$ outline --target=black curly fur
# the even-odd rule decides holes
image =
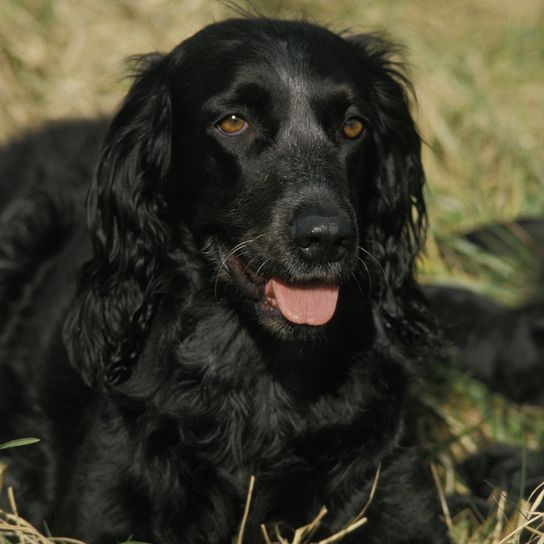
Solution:
[[[103,544],[131,538],[158,544],[230,542],[240,523],[249,477],[257,475],[245,542],[260,542],[259,524],[281,523],[284,532],[309,522],[325,503],[330,511],[318,534],[338,530],[365,505],[379,464],[382,471],[366,524],[345,542],[436,544],[448,542],[430,482],[413,445],[410,419],[405,417],[405,401],[416,363],[433,334],[413,272],[426,224],[419,136],[409,111],[409,84],[388,43],[374,35],[341,37],[313,24],[253,18],[212,24],[165,55],[146,57],[127,96],[106,133],[87,203],[90,244],[81,220],[82,195],[92,172],[101,123],[83,122],[50,127],[2,150],[2,188],[23,187],[5,199],[0,238],[0,292],[6,320],[0,339],[0,419],[0,441],[27,435],[41,437],[40,446],[9,452],[9,477],[28,516],[36,523],[46,519],[51,530]],[[272,315],[243,290],[221,254],[243,243],[236,256],[264,278],[341,284],[339,304],[330,323],[316,327],[290,324],[277,313]],[[309,201],[338,210],[351,220],[351,246],[339,263],[307,263],[300,258],[290,239],[289,218]],[[234,112],[250,119],[250,131],[241,138],[225,138],[214,128],[220,117]],[[347,114],[361,116],[368,128],[358,140],[346,141],[338,133]],[[86,166],[72,180],[32,170],[53,163],[63,173],[81,162]],[[39,143],[51,144],[53,134],[61,149],[39,156]],[[85,259],[74,296],[76,270]]]

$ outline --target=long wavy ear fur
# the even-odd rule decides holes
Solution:
[[[168,244],[168,233],[161,218],[164,208],[161,189],[169,175],[171,148],[171,108],[166,69],[167,57],[155,54],[141,58],[140,71],[118,113],[112,122],[104,142],[95,178],[88,197],[87,210],[94,257],[83,269],[76,299],[64,326],[64,337],[72,363],[90,386],[106,388],[123,380],[131,364],[138,355],[153,312],[158,269]]]
[[[413,94],[411,85],[405,74],[403,65],[392,58],[399,54],[399,49],[378,35],[367,34],[348,38],[360,56],[364,73],[371,75],[374,99],[378,106],[373,114],[372,145],[363,174],[361,207],[363,246],[379,262],[380,270],[376,271],[378,306],[385,329],[391,333],[391,338],[401,337],[406,347],[412,346],[418,348],[433,336],[423,299],[413,277],[416,259],[425,239],[427,220],[423,191],[425,178],[421,158],[421,140],[410,111],[410,98]],[[369,172],[373,183],[368,180]]]

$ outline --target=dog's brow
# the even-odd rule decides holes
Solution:
[[[318,86],[318,92],[314,92],[312,95],[312,100],[321,104],[327,104],[331,107],[337,109],[346,109],[355,102],[355,94],[351,89],[346,86],[338,86],[332,85],[328,88],[323,85],[319,88]]]
[[[256,82],[245,82],[234,88],[233,96],[235,100],[249,105],[266,103],[270,101],[271,97],[270,91],[264,87],[262,83]]]
[[[212,96],[204,105],[205,109],[216,110],[235,108],[242,106],[268,108],[273,97],[273,94],[269,86],[265,86],[262,78],[255,78],[251,77],[241,81],[235,81],[229,88],[225,88],[223,93]]]

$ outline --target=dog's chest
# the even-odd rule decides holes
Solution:
[[[177,352],[177,381],[183,394],[184,414],[194,413],[197,417],[191,433],[207,446],[201,451],[207,451],[234,465],[246,465],[245,458],[255,456],[257,451],[270,450],[280,441],[285,441],[289,421],[294,414],[290,399],[283,396],[261,354],[245,330],[226,319],[221,329],[202,325],[180,343]]]
[[[218,323],[216,318],[200,322],[191,333],[180,341],[176,350],[176,373],[173,381],[177,390],[169,399],[175,398],[179,404],[176,411],[180,414],[181,434],[189,436],[198,446],[199,455],[215,466],[220,465],[233,471],[261,471],[276,470],[279,465],[285,466],[289,459],[298,462],[305,449],[305,443],[314,443],[314,437],[330,425],[340,424],[349,434],[352,420],[362,406],[362,398],[354,399],[353,388],[331,383],[321,376],[318,380],[311,365],[292,372],[280,372],[237,320],[224,317]],[[320,439],[324,456],[334,445]],[[285,361],[287,366],[301,364],[301,361]],[[312,391],[312,381],[320,385]]]

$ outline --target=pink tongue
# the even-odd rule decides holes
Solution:
[[[265,296],[268,303],[278,308],[283,316],[289,321],[296,324],[304,324],[317,326],[325,324],[333,317],[337,303],[339,291],[339,286],[314,283],[299,285],[291,285],[272,278],[265,286]]]

